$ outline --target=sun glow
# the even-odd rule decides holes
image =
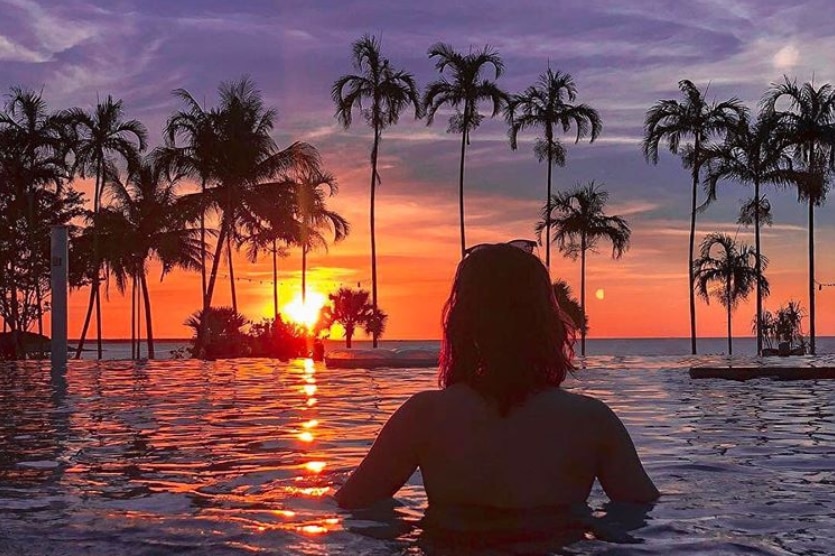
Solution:
[[[320,292],[308,290],[305,301],[303,301],[300,293],[282,308],[281,314],[287,317],[290,321],[304,326],[311,330],[319,319],[321,309],[327,301],[327,297]]]

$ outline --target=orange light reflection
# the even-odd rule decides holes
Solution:
[[[326,463],[322,461],[309,461],[305,466],[308,470],[314,473],[319,473],[326,467]]]
[[[297,435],[300,441],[308,443],[313,442],[314,438],[313,434],[309,431],[305,431],[300,433]]]

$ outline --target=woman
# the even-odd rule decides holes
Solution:
[[[334,497],[343,508],[362,508],[392,496],[420,466],[430,508],[489,508],[499,510],[523,510],[584,505],[596,478],[613,502],[653,502],[660,494],[644,470],[627,430],[607,405],[591,397],[566,392],[559,387],[572,367],[574,330],[555,302],[547,270],[523,243],[515,242],[472,247],[459,265],[444,311],[442,350],[439,377],[440,390],[420,392],[404,403],[389,419],[362,463]]]

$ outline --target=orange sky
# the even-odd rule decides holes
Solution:
[[[623,214],[633,227],[632,247],[621,260],[612,260],[606,247],[588,259],[587,306],[591,326],[589,337],[683,337],[689,334],[686,281],[687,222],[645,217],[650,206],[632,202],[620,205],[614,194],[610,200],[610,214]],[[430,339],[440,337],[440,314],[458,259],[457,199],[453,186],[447,195],[413,200],[410,196],[391,194],[382,187],[378,196],[378,266],[381,307],[390,314],[386,339]],[[370,266],[367,210],[368,196],[363,185],[351,186],[347,183],[363,184],[366,167],[360,164],[342,171],[342,187],[331,206],[350,220],[353,230],[346,241],[309,255],[308,287],[326,293],[343,286],[370,288]],[[765,307],[772,309],[794,296],[806,306],[805,230],[800,226],[777,225],[763,232],[763,244],[772,262],[768,274],[773,292]],[[468,245],[531,236],[530,228],[538,203],[482,194],[466,197]],[[181,323],[200,306],[200,274],[176,271],[159,281],[159,267],[153,266],[150,278],[155,337],[188,337],[191,331]],[[236,256],[239,310],[255,321],[272,313],[271,261],[267,258],[254,264]],[[112,288],[103,307],[105,338],[122,338],[130,336],[130,301]],[[297,249],[279,262],[280,306],[287,304],[300,290],[301,258]],[[718,303],[698,301],[697,311],[699,336],[722,336],[725,332],[725,311]],[[835,286],[818,291],[818,335],[835,335]],[[554,250],[552,254],[552,276],[565,278],[579,295],[579,262],[569,261]],[[70,297],[70,337],[80,334],[89,290],[73,291]],[[734,335],[749,336],[754,296],[734,313]],[[826,235],[821,226],[818,254],[818,276],[835,276],[835,266],[824,248]],[[230,292],[227,269],[222,265],[213,305],[230,305]],[[710,220],[709,214],[700,218],[697,230],[736,232],[736,226]],[[750,243],[753,239],[743,229],[738,237]],[[602,301],[594,297],[597,289],[605,290]]]

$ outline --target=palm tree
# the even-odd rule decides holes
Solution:
[[[318,167],[319,153],[309,144],[297,142],[284,149],[279,149],[270,135],[277,115],[275,110],[264,105],[261,93],[248,77],[235,82],[222,82],[219,88],[220,105],[209,112],[205,125],[210,127],[199,131],[211,137],[204,142],[208,151],[204,175],[215,183],[203,191],[183,196],[198,215],[203,208],[214,211],[218,215],[219,228],[203,303],[206,311],[211,305],[222,253],[225,247],[230,264],[233,241],[239,243],[242,223],[250,219],[253,207],[260,205],[264,190],[257,185],[279,182],[284,174],[291,171]],[[202,176],[195,164],[190,173],[198,177]],[[234,295],[233,269],[230,265],[230,280]]]
[[[508,101],[508,96],[492,80],[482,77],[488,66],[492,66],[495,80],[500,77],[504,69],[504,65],[497,51],[487,46],[480,50],[465,55],[455,51],[449,44],[437,43],[428,50],[429,59],[436,58],[435,67],[441,75],[440,79],[429,84],[426,89],[423,99],[427,120],[427,125],[431,125],[438,110],[443,106],[447,105],[456,111],[449,120],[448,133],[461,133],[461,142],[459,176],[459,209],[461,253],[463,259],[466,249],[464,218],[464,166],[466,147],[470,141],[470,135],[480,124],[485,117],[477,110],[480,103],[486,101],[492,105],[491,117],[497,116]],[[450,79],[445,74],[448,70]]]
[[[198,229],[187,227],[175,191],[176,181],[167,180],[164,165],[148,157],[130,170],[125,184],[115,175],[105,177],[105,188],[113,197],[112,205],[101,210],[98,222],[102,260],[107,264],[120,292],[125,293],[129,280],[137,285],[141,293],[145,312],[146,335],[149,360],[155,356],[150,295],[147,280],[148,264],[151,259],[157,259],[162,265],[161,279],[175,267],[193,270],[199,270],[201,249]]]
[[[327,240],[322,232],[327,232],[331,234],[335,243],[344,239],[350,231],[350,226],[346,219],[326,207],[326,198],[335,195],[339,189],[334,176],[318,169],[305,171],[297,172],[296,179],[294,183],[296,195],[297,219],[300,231],[300,244],[302,248],[302,301],[306,301],[306,280],[307,252],[318,247],[327,248]]]
[[[398,123],[401,112],[410,105],[414,107],[416,120],[422,115],[422,108],[413,74],[393,68],[388,59],[383,57],[379,40],[375,36],[366,35],[352,44],[353,66],[358,73],[343,75],[332,86],[332,97],[337,107],[336,118],[347,130],[352,122],[352,114],[355,107],[362,115],[366,122],[373,130],[373,139],[371,155],[370,223],[372,282],[372,305],[376,310],[378,302],[375,221],[375,198],[376,188],[381,182],[377,169],[380,143],[383,129]],[[373,347],[377,347],[377,336],[373,335]],[[368,103],[367,109],[363,107],[363,101]]]
[[[681,102],[676,100],[661,100],[650,108],[646,115],[642,148],[645,158],[657,165],[659,144],[665,140],[668,148],[672,154],[681,154],[686,167],[691,170],[692,185],[691,190],[690,229],[688,259],[691,344],[691,353],[696,355],[696,312],[693,267],[695,251],[695,229],[697,205],[697,193],[701,170],[705,159],[705,150],[709,147],[711,139],[717,138],[722,139],[729,129],[733,128],[745,110],[739,100],[735,98],[722,102],[709,103],[699,89],[690,80],[682,80],[677,84],[684,98]],[[681,141],[693,140],[684,147]]]
[[[169,166],[170,171],[180,172],[200,181],[201,200],[205,199],[207,185],[217,178],[218,172],[217,166],[220,155],[220,141],[213,120],[213,114],[200,105],[189,92],[183,89],[177,89],[172,93],[184,103],[185,108],[172,115],[166,124],[165,133],[166,146],[160,150],[159,159]],[[206,225],[205,220],[206,206],[198,205],[201,239],[201,280],[202,288],[201,299],[205,298],[207,289],[206,248]],[[178,148],[178,140],[182,143]]]
[[[757,262],[757,254],[749,246],[736,243],[730,235],[719,233],[711,233],[701,242],[699,258],[694,263],[695,288],[699,295],[708,303],[711,295],[717,298],[727,311],[728,354],[732,356],[732,313],[741,301],[745,300],[758,286],[763,295],[768,296],[769,286],[767,279],[757,270],[764,271],[768,263],[764,256]]]
[[[754,187],[754,196],[742,209],[740,216],[740,223],[749,223],[754,225],[756,262],[762,261],[761,238],[761,229],[762,219],[767,213],[770,220],[770,204],[761,194],[761,186],[769,183],[780,186],[787,185],[792,182],[794,173],[791,168],[791,162],[787,154],[787,143],[780,137],[778,120],[772,115],[761,113],[753,124],[745,114],[729,132],[723,144],[711,146],[705,149],[708,166],[706,181],[708,203],[716,198],[717,185],[720,180],[729,179]],[[762,315],[763,307],[763,294],[757,281],[756,315]],[[758,326],[757,335],[757,354],[761,353],[763,346],[762,330]],[[762,268],[757,268],[758,275],[762,275]],[[760,322],[759,317],[754,322]]]
[[[796,181],[799,200],[808,203],[808,233],[810,353],[815,354],[816,321],[815,304],[815,273],[814,208],[824,202],[829,186],[829,180],[835,158],[835,89],[828,83],[817,88],[808,82],[799,87],[796,82],[785,77],[783,83],[774,83],[761,102],[764,111],[778,119],[785,140],[789,143],[794,159],[800,166]],[[778,103],[784,100],[789,103],[785,110],[778,110]]]
[[[570,286],[566,281],[560,279],[553,283],[553,290],[558,305],[560,309],[572,322],[576,330],[588,331],[588,317],[583,311],[581,305],[574,296]]]
[[[95,176],[93,203],[93,225],[101,209],[101,199],[105,176],[113,162],[110,157],[114,155],[121,157],[130,168],[136,164],[140,153],[146,149],[147,132],[144,126],[137,120],[124,120],[123,102],[108,96],[106,100],[98,104],[91,114],[79,109],[68,110],[66,117],[72,122],[75,132],[75,162],[81,177]],[[94,304],[96,309],[98,359],[102,357],[101,337],[102,333],[100,293],[100,262],[98,254],[98,241],[94,234],[92,280],[89,303],[75,357],[79,359],[83,348]]]
[[[610,241],[612,245],[612,258],[619,259],[629,247],[631,231],[625,219],[619,216],[607,216],[604,211],[608,198],[608,192],[592,180],[585,186],[578,186],[569,191],[556,193],[542,209],[542,220],[536,224],[536,232],[540,237],[550,218],[553,227],[552,234],[559,250],[565,255],[575,260],[579,255],[581,262],[581,314],[585,315],[585,295],[586,255],[588,251],[597,252],[597,244],[603,239]],[[585,327],[581,326],[581,355],[585,355]]]
[[[517,139],[519,133],[530,128],[541,128],[544,134],[544,138],[537,138],[534,148],[538,161],[547,161],[547,185],[546,204],[550,202],[552,194],[552,169],[554,165],[565,166],[566,150],[554,132],[568,133],[573,125],[576,129],[575,144],[588,135],[592,143],[602,131],[602,122],[597,111],[586,104],[572,104],[577,96],[576,86],[571,75],[567,73],[553,72],[549,66],[546,73],[539,76],[539,80],[521,94],[514,95],[507,105],[506,114],[510,127],[510,143],[513,150],[517,150]],[[550,268],[550,220],[546,219],[545,235],[546,241],[546,267]]]
[[[365,326],[373,316],[373,308],[369,302],[369,292],[361,289],[354,290],[342,287],[336,292],[329,295],[330,304],[323,309],[323,320],[330,325],[336,323],[341,324],[345,331],[346,345],[347,349],[352,349],[352,339],[357,326]],[[380,319],[383,326],[386,319]],[[383,332],[380,328],[377,332]]]

